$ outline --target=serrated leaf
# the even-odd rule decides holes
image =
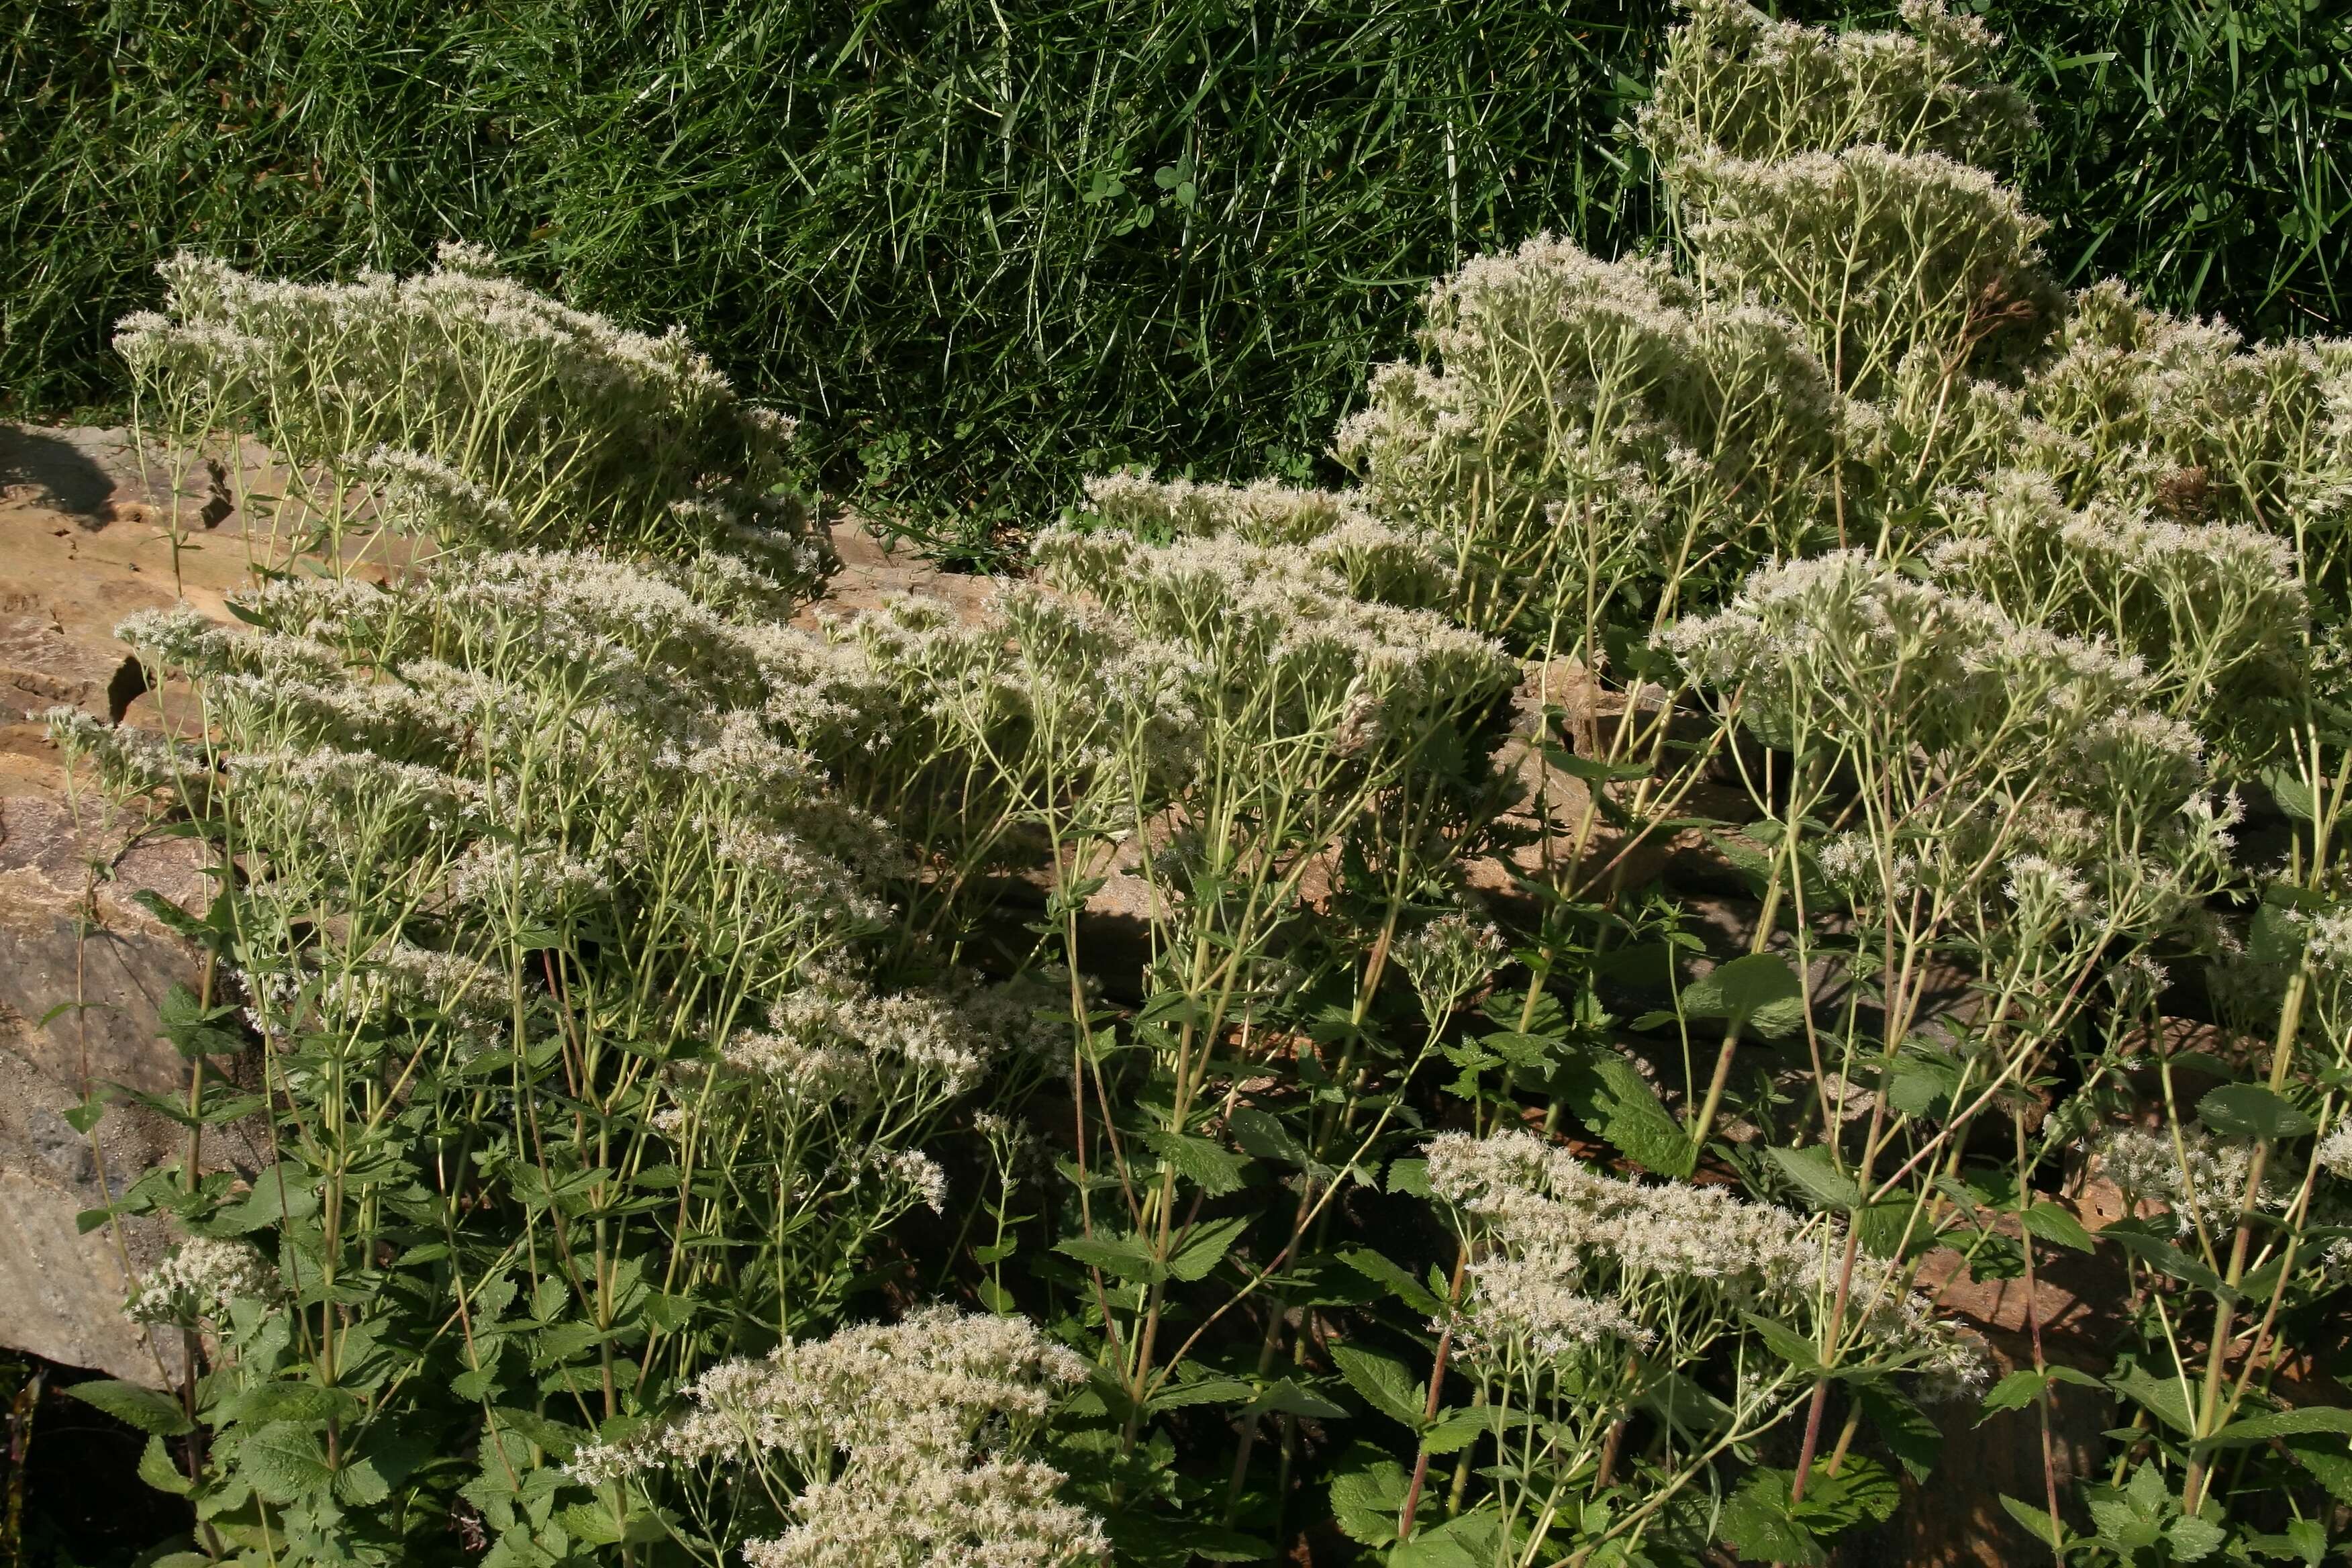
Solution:
[[[2168,1240],[2152,1233],[2142,1221],[2127,1219],[2107,1226],[2100,1234],[2103,1238],[2113,1240],[2145,1263],[2165,1274],[2215,1295],[2237,1300],[2242,1294],[2229,1288],[2221,1277]]]
[[[1387,1190],[1392,1194],[1427,1198],[1433,1195],[1427,1175],[1427,1160],[1418,1158],[1400,1158],[1390,1163],[1386,1176]]]
[[[242,1235],[289,1219],[300,1220],[317,1212],[320,1201],[315,1181],[298,1165],[284,1162],[260,1173],[247,1194],[237,1202],[226,1206],[214,1216],[213,1229],[226,1234]]]
[[[2267,1442],[2274,1438],[2326,1434],[2352,1436],[2352,1410],[2324,1406],[2305,1406],[2247,1417],[2225,1425],[2208,1440],[2208,1446],[2225,1447]]]
[[[1352,1414],[1347,1408],[1286,1376],[1266,1386],[1247,1406],[1249,1414],[1285,1413],[1319,1420],[1333,1420],[1346,1417]]]
[[[2041,1200],[2031,1206],[2021,1216],[2023,1228],[2035,1237],[2083,1252],[2095,1251],[2095,1237],[2072,1212],[2051,1200]]]
[[[1941,1458],[1943,1436],[1940,1428],[1911,1400],[1893,1388],[1877,1383],[1864,1382],[1854,1384],[1853,1393],[1884,1444],[1915,1480],[1924,1480]]]
[[[1640,1406],[1687,1433],[1706,1436],[1726,1429],[1735,1414],[1730,1407],[1693,1379],[1670,1370],[1659,1373],[1639,1400]]]
[[[2193,1435],[2194,1427],[2187,1395],[2177,1379],[2157,1377],[2143,1368],[2134,1366],[2108,1377],[2107,1386],[2137,1402],[2183,1436]]]
[[[1997,1414],[2025,1408],[2034,1404],[2047,1385],[2047,1378],[2032,1368],[2022,1368],[2004,1375],[1984,1396],[1977,1424],[1981,1425]]]
[[[1848,1213],[1860,1205],[1863,1194],[1852,1177],[1837,1170],[1828,1147],[1816,1143],[1801,1150],[1769,1146],[1764,1152],[1776,1169],[1820,1209]]]
[[[2186,1515],[2174,1521],[2165,1532],[2174,1558],[2182,1563],[2200,1562],[2222,1546],[2227,1534],[2221,1526],[2196,1515]]]
[[[1331,1350],[1333,1363],[1349,1386],[1376,1409],[1416,1431],[1423,1426],[1426,1396],[1426,1382],[1418,1378],[1399,1360],[1357,1346],[1337,1345]]]
[[[2258,776],[2283,813],[2307,825],[2316,819],[2313,792],[2309,785],[2299,776],[2282,768],[2263,769]]]
[[[1766,1344],[1780,1359],[1802,1372],[1816,1373],[1822,1370],[1818,1350],[1812,1340],[1780,1323],[1754,1313],[1742,1311],[1740,1318]]]
[[[180,1436],[194,1428],[178,1401],[161,1392],[121,1380],[100,1379],[65,1385],[62,1392],[141,1430],[156,1436]]]
[[[1210,1404],[1242,1404],[1253,1399],[1256,1392],[1248,1383],[1231,1378],[1205,1377],[1188,1383],[1170,1383],[1151,1394],[1145,1402],[1146,1413],[1156,1413],[1167,1409]]]
[[[2232,1138],[2277,1140],[2300,1136],[2315,1130],[2311,1118],[2264,1086],[2251,1084],[2226,1084],[2210,1090],[2199,1101],[2198,1115],[2210,1131]]]
[[[2056,1551],[2063,1549],[2063,1541],[2058,1526],[2045,1511],[2001,1493],[1998,1499],[2005,1510],[2040,1542]]]
[[[1241,1188],[1247,1162],[1204,1139],[1180,1134],[1160,1128],[1147,1132],[1145,1142],[1182,1176],[1195,1184],[1208,1198],[1223,1196]]]
[[[319,1436],[299,1424],[274,1424],[247,1435],[237,1447],[238,1473],[264,1500],[285,1505],[324,1495],[332,1486],[336,1475],[328,1466]]]
[[[1166,1269],[1139,1240],[1131,1237],[1104,1238],[1068,1237],[1056,1244],[1055,1250],[1085,1264],[1119,1278],[1148,1283],[1165,1278]]]
[[[1483,1436],[1535,1420],[1533,1416],[1520,1412],[1515,1420],[1506,1416],[1494,1405],[1471,1407],[1441,1413],[1440,1419],[1424,1433],[1421,1446],[1432,1455],[1450,1455],[1470,1446]]]
[[[1744,1559],[1820,1568],[1826,1559],[1813,1535],[1791,1515],[1788,1502],[1791,1472],[1766,1469],[1749,1473],[1722,1509],[1718,1525],[1721,1535],[1736,1546]]]
[[[584,1435],[578,1429],[536,1412],[510,1406],[498,1406],[491,1412],[498,1424],[559,1461],[568,1460],[584,1440]]]
[[[1180,1281],[1195,1282],[1206,1277],[1223,1259],[1249,1226],[1248,1216],[1234,1216],[1202,1223],[1195,1227],[1168,1265],[1168,1272]]]
[[[1388,1568],[1486,1568],[1496,1560],[1495,1543],[1499,1521],[1493,1513],[1479,1510],[1417,1530],[1412,1537],[1391,1552]]]
[[[1848,1455],[1836,1475],[1829,1473],[1826,1460],[1816,1460],[1810,1473],[1805,1498],[1793,1510],[1800,1521],[1819,1534],[1834,1534],[1868,1523],[1883,1523],[1893,1515],[1902,1501],[1902,1488],[1885,1467],[1866,1456]]]
[[[1886,1089],[1888,1100],[1896,1110],[1916,1117],[1933,1116],[1940,1106],[1948,1110],[1948,1100],[1958,1086],[1961,1075],[1958,1065],[1935,1058],[1907,1054],[1899,1058],[1888,1076]]]
[[[1356,1467],[1333,1477],[1328,1495],[1333,1519],[1349,1537],[1367,1546],[1388,1547],[1397,1542],[1398,1520],[1410,1480],[1403,1467],[1390,1457],[1360,1458],[1374,1451],[1360,1444],[1350,1457],[1359,1459]]]
[[[1688,1016],[1750,1022],[1763,1010],[1802,999],[1802,988],[1785,958],[1774,952],[1750,953],[1718,965],[1685,986],[1681,997],[1683,1012]]]
[[[1563,1064],[1559,1077],[1563,1095],[1579,1117],[1635,1163],[1658,1174],[1686,1177],[1695,1167],[1697,1152],[1685,1130],[1669,1114],[1634,1065],[1612,1050],[1590,1047],[1573,1055]]]
[[[567,1533],[579,1542],[594,1546],[617,1545],[624,1541],[625,1531],[608,1505],[600,1502],[570,1504],[557,1512],[556,1518]]]
[[[1256,1107],[1237,1107],[1227,1118],[1227,1126],[1239,1146],[1250,1155],[1302,1169],[1310,1163],[1309,1153],[1276,1116]]]
[[[2352,1453],[2347,1453],[2344,1445],[2330,1438],[2284,1438],[2284,1445],[2293,1460],[2311,1474],[2337,1502],[2352,1506]]]
[[[1423,1287],[1409,1271],[1371,1248],[1360,1246],[1344,1249],[1337,1254],[1338,1260],[1363,1277],[1383,1286],[1418,1313],[1433,1317],[1441,1315],[1444,1310],[1444,1302]]]
[[[141,1479],[153,1489],[175,1496],[186,1496],[194,1489],[193,1483],[178,1468],[170,1455],[160,1435],[151,1435],[140,1458],[136,1472]]]

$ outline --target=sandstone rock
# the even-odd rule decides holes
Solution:
[[[76,1216],[107,1203],[158,1161],[184,1152],[182,1131],[132,1107],[111,1105],[89,1137],[68,1124],[67,1114],[112,1083],[155,1094],[184,1090],[186,1065],[157,1034],[158,1005],[173,984],[194,979],[194,954],[137,900],[143,890],[194,909],[211,896],[200,849],[191,839],[141,837],[138,823],[114,819],[93,793],[69,791],[40,715],[62,704],[106,720],[157,721],[139,666],[111,630],[124,616],[182,597],[217,616],[223,592],[244,579],[243,551],[204,525],[226,515],[211,503],[185,506],[176,584],[169,529],[170,487],[118,431],[0,427],[0,1342],[62,1363],[155,1384],[178,1362],[177,1343],[156,1345],[120,1315],[127,1273],[150,1266],[171,1238],[152,1219],[81,1232]],[[215,1137],[206,1164],[238,1157],[229,1140]]]
[[[833,524],[828,534],[841,563],[824,597],[795,616],[795,624],[813,628],[823,618],[847,618],[861,611],[875,608],[897,596],[908,595],[945,604],[962,620],[977,620],[998,580],[992,577],[946,572],[919,556],[910,546],[885,539],[863,520],[850,515]]]

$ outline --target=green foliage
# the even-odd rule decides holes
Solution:
[[[1174,0],[1090,10],[1045,2],[918,7],[734,0],[646,9],[601,0],[525,0],[496,6],[349,6],[319,0],[11,0],[0,9],[0,386],[23,406],[60,409],[122,395],[104,343],[114,319],[157,298],[152,266],[184,246],[305,279],[415,267],[451,237],[484,243],[572,300],[641,327],[682,321],[740,383],[807,420],[827,476],[976,549],[989,530],[1070,502],[1081,474],[1139,461],[1208,474],[1307,473],[1369,363],[1402,344],[1421,285],[1470,256],[1552,227],[1604,254],[1658,230],[1643,159],[1612,133],[1640,97],[1673,11],[1663,0],[1589,0],[1570,12],[1493,0],[1275,6]],[[2350,189],[2331,128],[2346,110],[2346,18],[2304,0],[2221,5],[1999,0],[1979,9],[2012,40],[2001,66],[2033,95],[2044,125],[2022,157],[2061,281],[2119,273],[2161,304],[2222,312],[2263,335],[2346,321],[2340,234]],[[1815,3],[1784,9],[1824,20],[1842,8]]]
[[[184,677],[204,722],[170,740],[58,710],[51,731],[104,802],[215,847],[214,905],[165,917],[215,960],[163,1013],[187,1092],[125,1098],[189,1131],[189,1149],[89,1218],[169,1215],[186,1237],[133,1288],[131,1318],[178,1332],[196,1375],[173,1396],[92,1387],[153,1436],[142,1473],[196,1509],[195,1560],[381,1563],[443,1555],[445,1521],[499,1562],[1130,1564],[1266,1560],[1336,1531],[1388,1568],[1827,1561],[1937,1461],[1939,1397],[2041,1437],[2039,1482],[2000,1506],[2063,1561],[2115,1565],[2325,1555],[2351,1420],[2299,1367],[2339,1338],[2352,1157],[2352,710],[2342,702],[2352,494],[2352,344],[2246,344],[2104,285],[2062,293],[1998,164],[2021,124],[1981,23],[1913,3],[1902,36],[1841,36],[1699,0],[1639,123],[1675,215],[1670,247],[1610,262],[1550,236],[1465,264],[1428,289],[1420,362],[1381,366],[1342,439],[1359,489],[1097,477],[1086,516],[1036,532],[1034,574],[963,612],[908,600],[839,620],[797,615],[822,560],[772,576],[655,463],[598,468],[609,425],[705,454],[694,398],[599,401],[531,371],[554,321],[633,361],[648,344],[472,269],[307,290],[187,263],[172,320],[134,318],[120,339],[182,462],[221,420],[296,448],[386,542],[362,575],[331,527],[262,558],[234,634],[183,606],[125,623],[156,684]],[[1960,1275],[2022,1281],[2024,1363],[1999,1381],[1946,1289]],[[456,352],[367,302],[481,288],[501,302]],[[2044,1320],[2045,1272],[2111,1268],[2111,1340]],[[2120,1410],[2095,1469],[2061,1479],[2055,1406],[2089,1396]],[[717,475],[778,501],[782,428],[766,420]],[[204,1170],[204,1131],[252,1120],[271,1149],[251,1170]],[[411,458],[354,464],[319,437],[358,411]],[[1694,899],[1674,847],[1704,842],[1735,896]],[[1171,166],[1155,188],[1196,202],[1206,165]],[[2081,1200],[2094,1174],[2121,1192],[2117,1218]],[[254,307],[208,317],[189,279]],[[464,508],[404,504],[420,475]]]

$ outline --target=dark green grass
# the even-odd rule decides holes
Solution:
[[[153,298],[152,261],[186,244],[300,277],[418,265],[440,237],[482,239],[536,281],[639,325],[683,321],[747,387],[804,416],[829,480],[916,521],[952,552],[1066,505],[1085,471],[1132,461],[1204,475],[1308,474],[1371,359],[1402,351],[1419,285],[1462,257],[1553,227],[1606,252],[1644,241],[1655,216],[1646,175],[1614,135],[1673,17],[1664,0],[1590,0],[1552,7],[1491,0],[1009,0],[850,5],[788,0],[0,0],[0,391],[26,411],[106,405],[118,395],[108,323]],[[2224,313],[2263,333],[2340,328],[2351,22],[2294,0],[2232,7],[2177,0],[1997,0],[1990,9],[2047,127],[2028,178],[2062,270],[2129,276],[2164,303]]]

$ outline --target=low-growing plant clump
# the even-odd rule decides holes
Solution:
[[[918,599],[800,629],[829,559],[780,439],[678,341],[636,339],[525,293],[469,251],[424,278],[299,290],[184,260],[166,312],[125,325],[143,417],[189,461],[224,429],[261,437],[296,478],[245,507],[258,575],[232,631],[180,610],[126,626],[158,682],[188,681],[198,717],[171,739],[58,718],[104,800],[214,847],[218,897],[180,922],[208,957],[165,1021],[189,1064],[186,1160],[145,1176],[117,1210],[171,1215],[188,1238],[129,1303],[185,1357],[177,1397],[85,1385],[155,1436],[141,1474],[193,1509],[173,1562],[882,1564],[1362,1561],[1428,1568],[1822,1561],[1895,1515],[1970,1427],[2018,1411],[2034,1458],[1970,1528],[2067,1564],[2325,1561],[2352,1522],[2352,1398],[2335,1379],[2352,1248],[2352,912],[2338,857],[2352,759],[2342,530],[2352,518],[2352,344],[2267,346],[2050,277],[2005,166],[2031,124],[1976,21],[1912,0],[1899,33],[1825,33],[1705,0],[1674,39],[1639,128],[1675,218],[1671,255],[1607,262],[1549,237],[1471,263],[1430,290],[1421,360],[1381,368],[1335,444],[1359,481],[1344,492],[1107,476],[976,616]],[[2095,1329],[2050,1321],[2053,1271],[2112,1296]],[[208,1163],[206,1128],[255,1126],[268,1166]],[[2087,1448],[2061,1402],[2109,1411]],[[1970,1306],[2016,1280],[2006,1322]]]

